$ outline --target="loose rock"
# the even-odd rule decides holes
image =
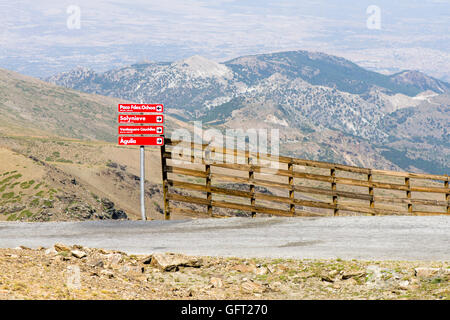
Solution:
[[[80,259],[87,256],[88,255],[84,252],[79,250],[72,250],[71,253],[73,256]]]
[[[160,269],[163,271],[178,271],[180,267],[197,267],[195,268],[202,267],[203,263],[202,259],[186,256],[181,254],[167,253],[164,254],[158,253],[153,255],[151,261],[151,265]]]

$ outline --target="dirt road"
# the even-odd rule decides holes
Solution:
[[[0,223],[0,248],[12,248],[22,245],[33,248],[50,246],[57,242],[123,251],[131,254],[148,254],[158,252],[175,252],[193,255],[255,258],[260,257],[274,258],[317,259],[409,260],[450,261],[450,217],[441,216],[431,217],[387,217],[291,218],[255,218],[206,219],[183,221],[150,221],[146,222],[134,221],[103,221],[52,223],[20,223],[14,222]]]

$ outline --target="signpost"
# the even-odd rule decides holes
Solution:
[[[141,214],[142,220],[146,220],[145,203],[145,146],[164,146],[164,136],[144,136],[147,135],[164,135],[164,129],[163,125],[164,121],[164,116],[161,114],[153,114],[147,115],[142,113],[163,113],[164,109],[163,104],[119,104],[118,109],[119,113],[125,112],[128,113],[141,113],[139,114],[119,114],[118,119],[118,124],[130,124],[128,125],[118,127],[118,144],[125,146],[140,146],[140,194]],[[145,125],[143,124],[153,124],[153,126]],[[138,125],[129,125],[131,124],[140,124]],[[119,136],[121,135],[129,135],[127,136]]]

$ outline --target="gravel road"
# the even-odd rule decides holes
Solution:
[[[254,218],[204,219],[181,221],[105,221],[31,223],[9,222],[0,222],[0,248],[12,248],[22,245],[34,248],[41,246],[48,247],[58,242],[108,249],[113,249],[135,254],[147,254],[157,252],[176,252],[194,255],[249,257],[292,258],[303,259],[303,258],[383,260],[427,260],[450,261],[450,216],[418,217],[385,216],[381,217],[288,218]]]

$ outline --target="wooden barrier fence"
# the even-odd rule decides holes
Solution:
[[[171,212],[186,215],[206,215],[216,217],[224,216],[224,210],[231,210],[238,213],[246,212],[250,215],[263,214],[292,217],[298,216],[377,215],[439,215],[450,214],[450,199],[449,176],[370,169],[338,164],[300,159],[221,148],[215,149],[206,144],[186,143],[165,138],[165,147],[161,147],[161,155],[165,218],[170,219]],[[222,213],[215,212],[215,208],[220,209]],[[221,160],[212,161],[211,157]]]

